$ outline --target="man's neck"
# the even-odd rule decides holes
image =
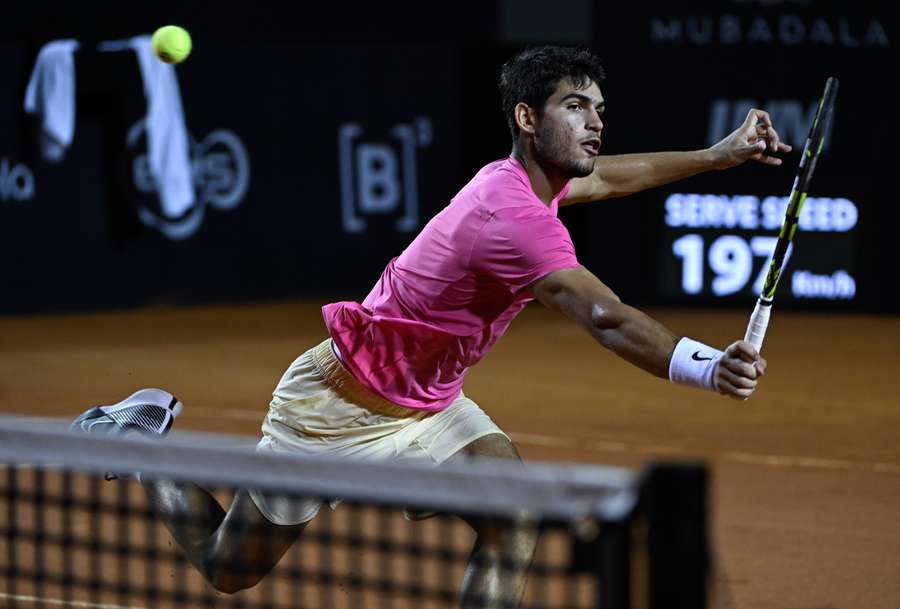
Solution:
[[[563,175],[553,168],[540,162],[528,146],[513,145],[512,155],[523,167],[528,175],[533,192],[543,203],[549,207],[553,199],[557,197],[569,180],[569,177]]]

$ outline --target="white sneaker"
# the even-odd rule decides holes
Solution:
[[[166,436],[176,417],[181,411],[183,405],[171,393],[158,389],[141,389],[124,400],[114,405],[94,407],[84,412],[74,420],[71,427],[73,430],[106,435],[124,435],[130,432],[138,432],[144,435],[155,436]]]
[[[158,389],[141,389],[124,400],[114,405],[93,407],[77,417],[70,427],[74,431],[96,434],[122,436],[134,433],[152,437],[162,437],[167,434],[175,419],[182,410],[182,404],[171,393]],[[105,475],[106,481],[129,477],[108,471]]]

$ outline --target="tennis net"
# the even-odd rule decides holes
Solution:
[[[0,607],[20,608],[145,609],[232,607],[238,609],[419,608],[471,606],[510,606],[490,597],[462,596],[476,534],[466,522],[494,523],[499,531],[520,528],[537,533],[537,550],[530,566],[505,555],[499,558],[501,576],[528,569],[522,608],[701,609],[707,606],[707,474],[702,464],[657,463],[636,471],[611,467],[513,463],[473,460],[436,469],[395,464],[254,453],[248,437],[173,432],[164,442],[71,434],[64,423],[0,416]],[[226,509],[236,488],[252,488],[288,498],[317,498],[343,504],[335,510],[324,507],[271,572],[252,588],[231,595],[215,591],[186,559],[148,503],[142,484],[130,475],[104,481],[108,471],[141,473],[141,481],[164,480],[198,484],[211,491]],[[410,522],[403,509],[439,514],[422,522]]]

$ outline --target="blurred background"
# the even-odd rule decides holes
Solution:
[[[24,313],[304,297],[363,298],[385,265],[482,165],[510,153],[510,141],[494,81],[501,63],[517,51],[535,43],[589,45],[605,59],[609,75],[603,153],[706,148],[738,126],[752,105],[769,111],[783,138],[796,149],[779,169],[755,165],[707,174],[636,196],[562,210],[582,262],[624,298],[635,305],[722,306],[750,309],[781,218],[813,112],[828,75],[841,78],[833,133],[813,182],[796,248],[778,292],[779,308],[896,312],[900,306],[892,243],[899,216],[889,182],[897,155],[888,147],[900,134],[887,84],[897,66],[897,16],[880,3],[749,0],[698,3],[487,0],[443,6],[436,12],[417,3],[347,4],[290,9],[277,4],[159,3],[122,8],[118,3],[18,3],[5,7],[0,30],[0,219],[3,290],[0,313]],[[170,23],[188,28],[195,42],[191,58],[175,68],[189,146],[193,201],[175,212],[161,204],[147,158],[147,99],[134,51],[102,49]],[[75,38],[74,131],[60,158],[48,161],[39,144],[42,119],[23,110],[26,88],[40,49],[50,41]]]
[[[586,45],[604,57],[608,69],[603,154],[706,148],[740,125],[750,107],[764,108],[794,151],[780,168],[754,164],[705,174],[643,194],[561,209],[581,261],[629,303],[640,306],[677,331],[722,346],[743,333],[775,240],[815,107],[829,75],[841,79],[833,130],[814,178],[766,342],[767,377],[750,403],[730,402],[714,394],[671,387],[597,347],[581,329],[539,306],[528,307],[489,356],[466,379],[466,389],[515,441],[525,459],[635,466],[652,459],[702,459],[712,470],[716,578],[740,608],[894,608],[900,592],[898,513],[900,506],[900,376],[900,285],[894,268],[899,214],[893,184],[900,132],[892,89],[900,41],[897,12],[886,3],[755,0],[614,3],[585,0],[488,0],[468,3],[212,3],[15,2],[0,11],[0,411],[69,420],[89,404],[113,404],[141,386],[164,386],[187,404],[177,428],[257,435],[273,386],[290,360],[325,336],[319,307],[329,300],[364,298],[384,267],[483,165],[509,154],[511,144],[495,83],[501,63],[526,46],[549,43]],[[132,40],[168,23],[184,26],[193,36],[194,52],[171,71],[140,66]],[[25,109],[29,80],[37,72],[35,108],[57,104],[53,120]]]

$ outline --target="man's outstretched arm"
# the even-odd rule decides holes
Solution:
[[[765,372],[766,362],[748,342],[738,341],[729,346],[724,353],[690,339],[679,337],[657,321],[640,311],[622,303],[612,291],[583,266],[551,273],[533,283],[531,289],[536,298],[549,308],[560,312],[581,325],[602,345],[629,362],[659,377],[711,390],[740,399],[747,399],[756,388],[758,378]]]
[[[562,205],[624,196],[683,179],[709,170],[730,168],[750,160],[754,160],[769,165],[780,165],[782,160],[770,154],[774,152],[783,153],[792,150],[789,145],[782,143],[767,113],[761,110],[752,109],[740,127],[713,146],[704,150],[677,152],[661,152],[603,156],[596,158],[594,171],[588,177],[571,179],[568,193]]]

